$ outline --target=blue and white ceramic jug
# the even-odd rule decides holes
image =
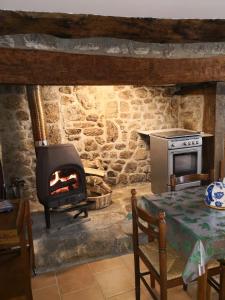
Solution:
[[[210,207],[217,209],[225,209],[225,179],[224,177],[223,181],[217,181],[212,183],[207,187],[205,195],[205,204]]]

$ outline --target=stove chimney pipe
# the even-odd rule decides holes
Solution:
[[[31,115],[32,127],[33,134],[35,147],[47,145],[46,128],[45,124],[45,120],[43,108],[43,105],[40,92],[40,86],[38,85],[30,85],[26,87],[29,106]]]

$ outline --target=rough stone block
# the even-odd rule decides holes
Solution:
[[[131,157],[133,153],[132,151],[125,150],[120,153],[120,158],[124,159],[128,159],[131,158]]]
[[[142,88],[135,89],[135,93],[138,98],[146,98],[148,95],[148,90],[146,88],[142,87]]]
[[[102,146],[101,149],[103,151],[108,151],[113,149],[114,148],[114,144],[106,144]]]
[[[139,160],[143,160],[147,159],[147,151],[144,149],[140,148],[139,150],[138,148],[134,155],[134,159]]]
[[[127,148],[125,147],[127,146],[123,143],[119,143],[121,144],[115,144],[115,149],[119,150]]]
[[[63,87],[59,87],[59,92],[62,93],[67,94],[71,94],[72,92],[72,88],[69,86],[61,86]]]
[[[92,108],[92,104],[88,98],[87,99],[87,95],[83,94],[77,93],[77,96],[76,94],[78,101],[84,109],[89,110]]]
[[[128,178],[127,174],[120,174],[119,177],[119,183],[123,184],[127,184],[128,182]]]
[[[30,115],[25,111],[21,110],[16,112],[16,116],[19,121],[28,121],[30,119]]]
[[[136,171],[137,167],[137,163],[135,162],[128,162],[125,167],[125,172],[128,173],[132,173]]]
[[[106,121],[106,126],[107,138],[107,142],[114,142],[118,139],[118,135],[119,135],[117,126],[112,122],[110,121]]]
[[[69,135],[77,135],[81,133],[81,129],[71,128],[67,128],[66,130],[65,128],[65,133]]]
[[[86,139],[84,143],[85,145],[85,151],[96,151],[98,147],[96,143],[93,139],[87,139],[87,141]]]
[[[60,117],[59,112],[59,107],[57,102],[53,103],[45,103],[44,107],[44,111],[46,119],[46,122],[49,123],[54,123],[58,122]]]
[[[100,145],[102,145],[106,142],[104,138],[99,136],[95,137],[96,142]]]
[[[102,128],[85,128],[83,131],[84,135],[91,136],[98,136],[103,134],[104,132]]]
[[[146,174],[131,174],[130,176],[129,174],[129,179],[130,183],[142,182],[146,182]]]
[[[98,115],[96,114],[89,114],[88,116],[87,114],[86,120],[89,121],[97,122],[98,118]]]
[[[124,165],[118,164],[112,164],[111,167],[114,171],[116,171],[120,172],[122,170],[123,166]]]
[[[105,112],[106,118],[116,118],[118,114],[118,105],[117,101],[110,101],[112,102],[108,102],[106,108],[105,107]]]

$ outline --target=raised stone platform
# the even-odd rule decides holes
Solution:
[[[73,212],[62,213],[54,212],[51,215],[51,229],[46,232],[42,206],[38,205],[32,215],[36,266],[38,272],[44,272],[52,270],[56,270],[67,265],[72,265],[79,264],[100,259],[104,257],[111,257],[127,253],[132,251],[132,239],[131,235],[132,229],[131,215],[130,194],[131,188],[136,188],[139,195],[150,193],[150,183],[142,183],[120,188],[114,188],[112,195],[112,205],[103,209],[89,212],[89,218],[77,220],[73,219]]]

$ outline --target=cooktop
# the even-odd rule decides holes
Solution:
[[[190,130],[180,129],[178,130],[171,130],[152,133],[152,135],[160,137],[169,139],[172,138],[182,137],[189,136],[199,136],[200,134],[200,132]]]

